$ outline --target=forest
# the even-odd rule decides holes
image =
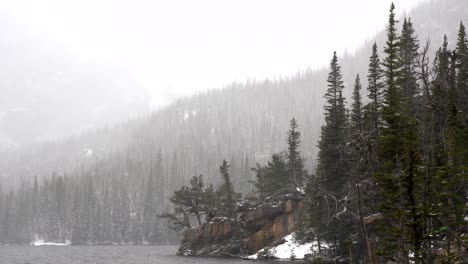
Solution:
[[[318,248],[313,259],[327,263],[356,263],[358,259],[369,263],[463,263],[468,256],[468,240],[466,236],[468,219],[467,211],[468,119],[468,45],[465,26],[460,22],[456,49],[449,50],[446,36],[431,67],[428,55],[428,45],[418,41],[410,18],[403,19],[401,32],[397,32],[397,24],[392,3],[389,17],[384,57],[380,60],[377,44],[372,45],[367,77],[367,103],[363,103],[361,79],[357,74],[352,90],[351,107],[347,108],[341,69],[337,55],[333,54],[327,81],[326,103],[324,107],[325,123],[321,128],[317,168],[313,175],[306,170],[300,150],[300,134],[297,121],[293,118],[287,136],[287,150],[272,155],[265,166],[258,164],[253,170],[256,176],[255,191],[247,196],[246,200],[258,205],[267,200],[277,199],[280,194],[304,194],[305,206],[296,216],[298,226],[296,239],[302,242],[316,241]],[[202,215],[208,223],[214,217],[225,217],[233,223],[232,243],[242,244],[242,233],[238,215],[231,213],[234,206],[242,207],[229,179],[228,168],[225,161],[219,168],[224,183],[214,191],[212,184],[204,189],[201,175],[192,179],[189,185],[177,190],[170,199],[175,208],[174,213],[163,215],[169,219],[173,229],[192,228],[191,220],[195,219],[198,226],[202,225]]]
[[[265,112],[272,115],[259,124],[250,112],[232,119],[202,114],[211,110],[202,97],[192,105],[185,104],[183,108],[150,117],[153,123],[135,122],[137,129],[131,133],[123,131],[133,136],[133,143],[108,155],[86,161],[70,173],[54,172],[51,176],[23,179],[7,192],[0,188],[0,244],[28,243],[37,238],[53,241],[69,241],[73,244],[157,244],[177,241],[177,232],[168,232],[167,223],[176,231],[199,226],[215,217],[224,217],[237,224],[236,212],[245,200],[255,204],[280,194],[299,193],[304,195],[305,206],[297,216],[297,239],[303,242],[316,241],[319,245],[316,259],[335,260],[351,263],[357,259],[365,259],[367,263],[381,263],[389,260],[399,263],[461,263],[467,258],[468,211],[467,207],[468,153],[468,42],[464,22],[453,26],[458,33],[452,46],[445,35],[434,55],[429,40],[421,41],[416,34],[411,17],[397,21],[392,4],[384,44],[368,46],[367,73],[354,75],[353,85],[346,85],[340,61],[335,51],[327,71],[317,71],[315,75],[326,75],[325,103],[315,104],[309,98],[317,98],[320,91],[310,89],[300,74],[295,78],[260,84],[255,82],[213,92],[224,112],[238,111],[227,102],[231,93],[240,92],[247,96],[264,91],[260,87],[267,87],[279,96],[258,105],[255,113]],[[290,109],[282,112],[281,98],[292,95],[299,90],[303,91],[295,100],[309,101],[298,117]],[[276,112],[264,110],[276,107],[276,111],[290,119],[289,130],[280,134]],[[175,132],[178,136],[167,143],[148,140],[147,134],[165,134]],[[242,227],[236,224],[234,240],[242,239]],[[300,89],[281,89],[294,82],[301,83]],[[188,125],[201,116],[208,119],[198,121],[196,129]],[[169,130],[181,126],[189,133]],[[224,141],[216,142],[209,136],[214,134]],[[192,141],[201,141],[205,144],[195,145]],[[247,136],[235,137],[234,132]],[[320,118],[323,126],[316,126]],[[253,138],[258,145],[250,145]]]

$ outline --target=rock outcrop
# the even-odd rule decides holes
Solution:
[[[303,197],[300,193],[295,193],[267,199],[262,203],[255,205],[247,203],[240,206],[239,211],[238,224],[225,218],[217,217],[197,228],[193,228],[185,231],[181,245],[177,254],[189,256],[211,256],[215,257],[240,256],[253,254],[261,249],[272,245],[276,242],[292,232],[295,228],[295,216],[297,212],[303,205]],[[240,234],[234,235],[235,225],[237,224],[240,230]]]

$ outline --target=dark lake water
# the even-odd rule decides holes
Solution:
[[[213,264],[217,263],[234,264],[248,264],[279,263],[283,264],[289,262],[268,260],[260,261],[254,261],[238,259],[181,257],[175,256],[178,246],[4,246],[0,246],[0,264],[97,264],[180,264],[184,263],[203,264]]]

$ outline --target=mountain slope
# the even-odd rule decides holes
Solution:
[[[104,129],[82,136],[63,141],[38,145],[12,152],[8,150],[2,154],[1,170],[4,178],[11,180],[34,175],[47,176],[54,172],[74,172],[73,168],[80,167],[90,168],[109,167],[109,161],[119,160],[122,155],[139,165],[138,169],[119,167],[119,173],[147,174],[154,161],[155,155],[161,151],[165,166],[165,178],[171,189],[185,182],[193,175],[201,173],[205,174],[208,180],[217,182],[217,167],[223,158],[231,162],[236,187],[245,192],[250,189],[250,184],[246,181],[252,178],[249,168],[256,162],[263,162],[271,153],[283,150],[285,145],[285,133],[290,119],[294,117],[298,119],[303,138],[302,142],[303,154],[307,161],[307,167],[313,168],[316,152],[316,145],[322,120],[323,95],[326,88],[326,69],[309,70],[287,78],[257,82],[253,81],[242,84],[234,83],[222,89],[210,91],[181,99],[146,118],[140,118],[114,129]],[[431,38],[432,48],[436,49],[441,41],[444,31],[454,43],[455,30],[460,21],[453,21],[461,16],[465,22],[468,18],[468,2],[461,0],[446,1],[436,0],[422,5],[410,14],[422,42],[427,38]],[[350,98],[352,80],[357,72],[366,77],[370,46],[369,42],[353,54],[345,54],[340,58],[345,78],[347,98]],[[93,156],[86,158],[85,162],[78,158],[85,149],[93,149]],[[376,38],[381,51],[383,46],[384,33],[380,33]]]

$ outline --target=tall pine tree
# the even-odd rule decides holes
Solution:
[[[321,129],[321,137],[319,143],[319,147],[317,171],[317,175],[321,180],[327,192],[339,193],[347,178],[347,168],[344,154],[346,142],[347,128],[347,121],[345,105],[345,99],[343,96],[343,91],[344,87],[342,78],[341,67],[338,63],[336,52],[334,52],[330,65],[330,71],[328,77],[328,88],[325,95],[326,103],[324,108],[325,112],[325,123]]]
[[[295,118],[292,118],[290,122],[290,129],[287,134],[287,142],[288,146],[287,153],[287,161],[289,180],[289,184],[292,185],[293,192],[298,188],[303,187],[304,175],[304,167],[303,160],[300,154],[301,154],[299,149],[300,145],[300,132],[296,129],[298,128],[298,124]]]

